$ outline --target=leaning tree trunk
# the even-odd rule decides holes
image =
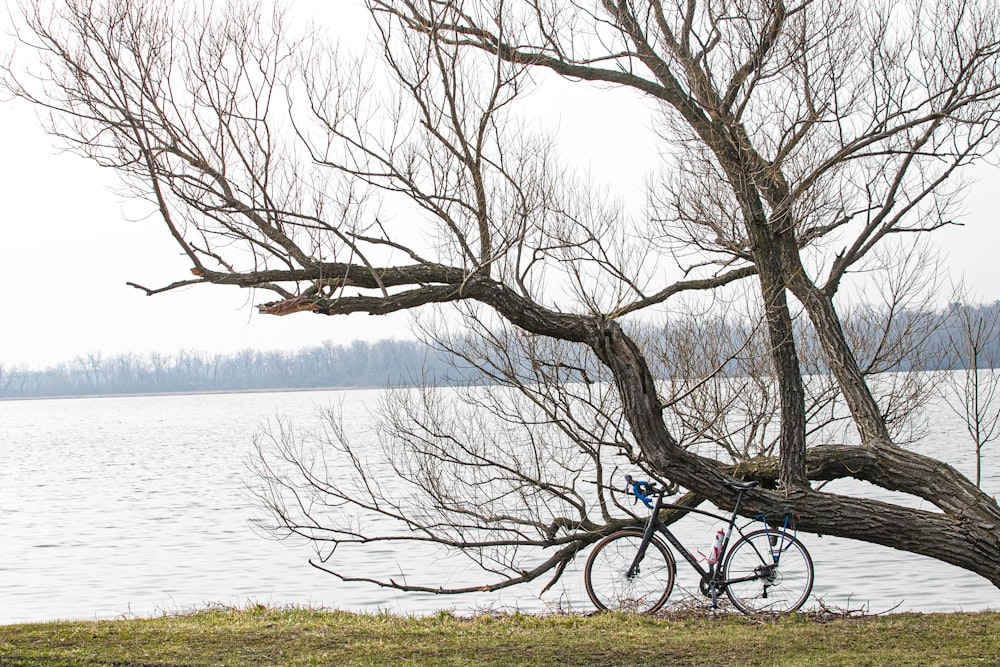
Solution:
[[[807,459],[809,479],[829,479],[849,476],[872,482],[884,488],[906,492],[929,500],[944,511],[936,512],[910,508],[883,502],[797,488],[769,491],[759,487],[748,494],[742,510],[744,514],[796,515],[802,530],[875,543],[938,559],[979,574],[1000,588],[1000,508],[953,468],[936,460],[895,447],[826,447],[811,448]],[[682,449],[665,427],[655,393],[654,380],[640,351],[615,322],[604,322],[586,341],[613,373],[625,414],[637,442],[647,459],[660,473],[723,508],[732,504],[733,494],[724,485],[726,476],[715,461]],[[777,463],[770,459],[762,465],[745,467],[746,476],[768,480],[779,476]]]
[[[847,404],[863,444],[891,444],[891,438],[880,409],[871,392],[848,342],[839,317],[834,306],[832,296],[814,285],[805,273],[798,253],[785,252],[784,256],[787,281],[792,292],[803,305],[813,325],[827,361]],[[786,244],[794,241],[786,238]]]

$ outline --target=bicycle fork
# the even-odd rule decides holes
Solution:
[[[656,520],[662,503],[662,495],[657,500],[653,511],[645,527],[642,539],[636,555],[626,573],[626,577],[631,580],[640,573],[640,564],[644,557],[653,535],[655,531]]]

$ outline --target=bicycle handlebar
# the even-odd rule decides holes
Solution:
[[[653,482],[647,481],[635,481],[628,475],[625,476],[626,486],[626,492],[631,492],[636,499],[641,502],[650,509],[654,508],[652,497],[665,493],[665,490],[656,486]]]

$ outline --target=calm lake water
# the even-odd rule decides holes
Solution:
[[[421,614],[448,608],[463,613],[486,609],[589,611],[579,569],[566,572],[559,587],[538,598],[543,582],[498,594],[454,597],[404,594],[359,584],[345,584],[307,565],[312,550],[304,544],[271,540],[254,531],[249,520],[254,511],[245,488],[252,436],[266,419],[283,414],[300,426],[316,420],[318,408],[340,405],[347,424],[366,424],[365,406],[377,397],[377,391],[323,391],[245,394],[91,398],[0,402],[0,624],[45,620],[111,618],[180,612],[212,605],[240,606],[255,603]],[[815,596],[828,606],[879,612],[889,610],[943,611],[1000,608],[1000,591],[978,576],[933,560],[867,544],[805,534],[800,536],[816,560]],[[971,446],[959,421],[942,409],[926,446],[967,474],[973,474]],[[372,573],[397,572],[403,559],[430,581],[450,579],[453,563],[431,555],[414,564],[411,555],[373,549],[364,555]],[[1000,493],[1000,447],[986,450],[984,490]],[[682,563],[673,601],[698,587]],[[694,545],[711,538],[710,528],[694,524],[690,529]],[[859,491],[861,486],[843,482],[838,491]],[[877,490],[867,490],[872,497],[885,497]]]

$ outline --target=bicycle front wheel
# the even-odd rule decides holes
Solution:
[[[601,611],[622,611],[648,614],[656,612],[664,605],[673,587],[676,568],[673,556],[664,544],[654,537],[650,543],[636,571],[630,575],[629,571],[641,545],[643,532],[638,530],[623,530],[615,533],[603,539],[593,550],[586,563],[584,576],[586,590],[591,601]]]
[[[760,530],[746,535],[737,541],[726,557],[723,569],[727,596],[740,611],[747,614],[760,613],[785,614],[798,610],[806,601],[812,589],[814,577],[812,558],[804,547],[794,536]]]

